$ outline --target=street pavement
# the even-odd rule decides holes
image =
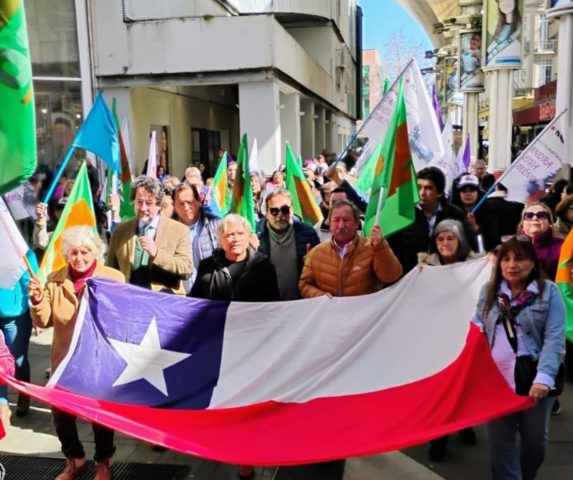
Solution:
[[[489,478],[489,460],[487,436],[483,425],[476,429],[478,440],[476,446],[464,446],[453,434],[445,461],[432,465],[427,458],[428,445],[421,445],[403,451],[346,460],[343,474],[341,463],[279,468],[273,467],[257,468],[257,480],[380,480],[400,479],[417,480],[432,480],[447,479],[480,480]],[[12,417],[12,426],[8,428],[7,435],[0,443],[0,452],[7,454],[62,458],[59,443],[53,429],[50,410],[44,405],[33,402],[30,414],[22,418]],[[235,467],[170,451],[156,452],[146,443],[118,434],[116,438],[117,451],[114,459],[119,462],[176,464],[189,466],[188,480],[235,480],[237,476]],[[568,384],[561,400],[563,411],[560,415],[552,418],[548,455],[539,480],[557,480],[573,478],[573,385]],[[50,328],[32,337],[30,349],[30,360],[32,368],[32,382],[42,384],[46,382],[45,371],[49,363],[49,354],[52,336]],[[92,458],[94,449],[91,425],[78,420],[80,436],[85,447],[88,458]],[[14,408],[17,397],[15,393],[10,392],[10,402]],[[6,480],[20,480],[15,476],[6,472]]]

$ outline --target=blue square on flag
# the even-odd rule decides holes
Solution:
[[[50,383],[78,394],[111,402],[169,408],[202,409],[208,407],[219,376],[226,314],[229,303],[205,301],[166,294],[154,294],[150,299],[149,290],[100,278],[88,280],[86,296],[82,302],[71,347],[68,354],[56,371]],[[96,302],[95,297],[108,299]]]

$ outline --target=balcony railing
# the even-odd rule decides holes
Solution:
[[[539,40],[536,46],[536,51],[539,52],[553,52],[555,49],[555,41],[553,40]]]

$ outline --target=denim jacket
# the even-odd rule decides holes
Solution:
[[[518,314],[516,319],[522,327],[527,346],[533,358],[538,361],[537,372],[547,375],[554,380],[565,353],[565,330],[566,314],[565,305],[558,287],[552,282],[546,280],[542,295],[532,304],[522,309]],[[483,312],[488,285],[484,285],[480,293],[473,322],[483,328],[490,348],[493,344],[496,324],[500,314],[498,302],[494,302],[487,316],[483,317]]]

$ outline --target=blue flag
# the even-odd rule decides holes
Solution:
[[[93,153],[105,161],[109,168],[116,172],[121,172],[121,163],[118,134],[112,114],[104,100],[100,90],[87,117],[81,126],[73,142],[73,146],[87,150]]]

